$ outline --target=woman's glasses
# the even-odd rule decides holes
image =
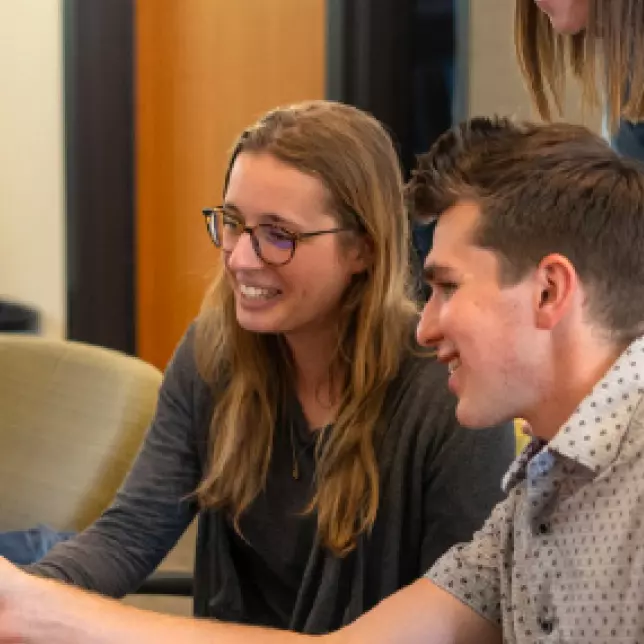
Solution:
[[[332,234],[352,230],[351,228],[340,227],[316,231],[297,233],[289,231],[277,225],[269,223],[263,223],[251,227],[247,226],[239,216],[228,211],[223,207],[217,207],[203,210],[208,233],[215,246],[226,252],[232,252],[243,234],[248,233],[251,239],[252,247],[259,258],[267,264],[275,266],[280,266],[289,263],[294,255],[298,242],[305,239],[325,234]]]

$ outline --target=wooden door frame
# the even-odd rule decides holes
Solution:
[[[136,265],[134,251],[134,63],[134,2],[129,0],[63,0],[63,44],[66,235],[67,337],[124,351],[135,354],[134,286]]]

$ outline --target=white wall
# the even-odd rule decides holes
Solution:
[[[515,0],[456,0],[467,4],[468,24],[464,31],[469,34],[466,68],[468,68],[468,112],[470,116],[499,114],[515,116],[519,118],[537,118],[531,106],[515,57],[513,30]],[[596,112],[588,111],[584,113],[581,108],[579,87],[572,80],[569,85],[565,103],[565,119],[572,122],[583,123],[597,132],[601,132],[601,116]]]
[[[44,333],[63,338],[65,331],[64,197],[62,78],[62,0],[0,0],[0,299],[7,298],[23,301],[41,309],[44,315]]]

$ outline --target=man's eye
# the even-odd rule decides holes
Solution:
[[[458,284],[451,282],[440,282],[442,283],[437,283],[433,285],[433,290],[437,290],[443,295],[447,297],[453,295],[458,288]]]

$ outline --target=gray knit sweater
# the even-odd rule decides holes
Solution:
[[[501,498],[500,481],[514,454],[514,436],[511,425],[485,430],[464,430],[454,421],[455,400],[447,390],[445,368],[431,359],[408,356],[387,392],[377,448],[381,480],[381,504],[372,533],[361,537],[355,550],[343,558],[336,557],[319,545],[314,532],[305,553],[289,619],[283,626],[302,632],[319,633],[335,629],[351,621],[391,593],[422,575],[453,543],[469,539]],[[195,489],[206,468],[208,427],[213,407],[213,395],[196,371],[193,347],[193,333],[190,329],[178,348],[166,372],[155,417],[133,468],[113,503],[96,523],[72,540],[58,545],[31,571],[115,597],[133,592],[171,549],[197,513],[198,507],[187,498]],[[198,616],[248,623],[262,622],[247,597],[248,571],[241,568],[231,549],[234,536],[228,519],[221,511],[200,512],[196,557],[194,610]],[[243,521],[261,533],[266,516],[252,506]],[[282,440],[286,432],[283,422],[276,427],[276,440]],[[278,490],[282,498],[288,491]]]

